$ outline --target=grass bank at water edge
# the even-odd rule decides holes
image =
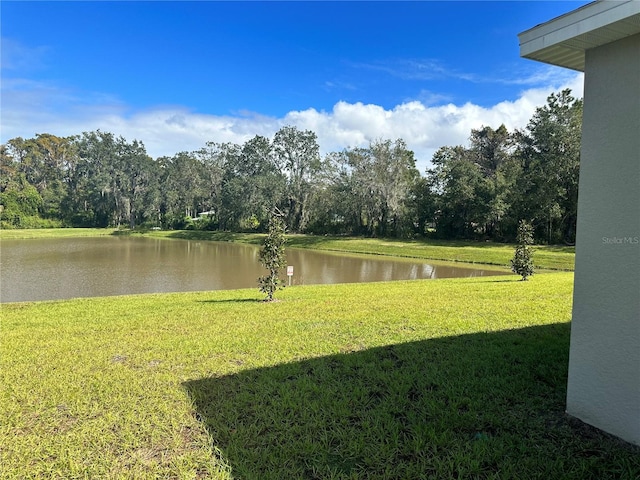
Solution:
[[[339,237],[304,235],[287,235],[287,247],[362,254],[371,254],[410,258],[483,264],[507,267],[514,253],[515,245],[487,242],[455,241],[384,239],[378,239],[354,237]],[[208,241],[227,241],[260,245],[265,237],[261,234],[199,231],[151,231],[139,232],[126,230],[100,229],[51,229],[47,230],[0,230],[0,239],[52,238],[61,237],[107,235],[115,234],[122,235],[141,235],[166,238]],[[537,268],[542,269],[573,271],[575,258],[575,248],[570,246],[541,246],[534,246],[534,262]]]
[[[112,235],[119,231],[115,229],[91,228],[53,228],[51,229],[0,229],[0,240],[5,239],[29,239],[58,238],[91,237]]]
[[[339,252],[380,255],[421,259],[483,264],[508,267],[514,254],[515,245],[489,242],[452,241],[425,239],[385,239],[354,237],[341,237],[302,235],[287,235],[287,247],[306,248]],[[575,263],[575,248],[571,246],[541,245],[533,247],[535,267],[542,269],[572,271]],[[239,242],[259,245],[265,236],[258,234],[192,231],[154,231],[146,234],[158,237]]]
[[[133,296],[3,305],[0,368],[0,456],[0,478],[209,479],[387,479],[412,478],[553,479],[634,479],[640,476],[640,450],[568,419],[564,414],[573,274],[569,273],[539,274],[526,283],[503,277],[286,288],[277,295],[279,302],[263,303],[257,289],[247,290]]]

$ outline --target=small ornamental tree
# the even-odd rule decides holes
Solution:
[[[269,221],[268,233],[259,254],[260,263],[268,270],[268,275],[258,278],[259,290],[267,295],[266,301],[273,301],[275,291],[283,286],[283,282],[279,277],[279,270],[286,266],[285,247],[285,225],[283,219],[277,213],[273,213]]]
[[[515,250],[514,256],[511,260],[511,268],[514,273],[518,274],[522,277],[522,281],[526,281],[534,272],[534,266],[532,258],[533,250],[531,246],[533,243],[533,227],[527,222],[523,220],[519,222],[516,239],[517,244]]]

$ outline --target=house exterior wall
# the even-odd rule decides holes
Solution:
[[[640,446],[640,33],[632,36],[586,51],[583,126],[579,190],[575,277],[567,399],[567,413],[583,421]]]

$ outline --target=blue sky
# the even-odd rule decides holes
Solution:
[[[519,58],[518,33],[588,3],[584,1],[260,2],[2,2],[0,6],[2,43],[1,142],[17,136],[31,137],[40,132],[66,136],[100,128],[144,143],[153,157],[201,148],[207,141],[241,143],[258,134],[271,137],[283,124],[316,131],[323,153],[366,144],[371,140],[403,138],[415,152],[422,170],[438,146],[466,143],[471,128],[504,123],[511,129],[521,128],[551,92],[567,87],[582,96],[582,74]]]

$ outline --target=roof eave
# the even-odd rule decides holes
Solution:
[[[635,0],[615,1],[600,0],[589,4],[562,16],[528,30],[519,34],[521,56],[546,63],[584,72],[585,54],[586,50],[619,40],[625,37],[640,33],[640,1]]]

